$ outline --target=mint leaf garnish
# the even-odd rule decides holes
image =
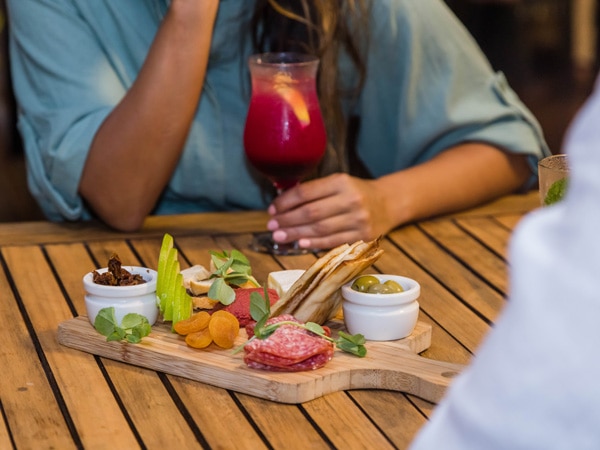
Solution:
[[[257,292],[252,292],[250,295],[250,313],[252,318],[257,322],[266,322],[270,314],[270,302],[268,299],[268,292],[265,287],[265,295],[261,297],[261,294]]]
[[[216,300],[225,305],[230,305],[235,299],[235,292],[226,282],[224,278],[216,278],[211,285],[207,294],[209,298]]]
[[[364,345],[366,340],[362,334],[350,335],[342,331],[338,331],[338,339],[336,343],[339,348],[345,351],[356,355],[360,357],[366,356],[366,348]]]
[[[259,287],[260,285],[253,275],[250,263],[246,256],[238,250],[231,250],[230,252],[224,251],[220,252],[214,251],[209,252],[215,270],[210,277],[215,279],[208,293],[208,297],[227,305],[231,304],[235,300],[235,295],[232,286],[242,287],[246,287],[248,283],[252,286]]]
[[[95,319],[94,324],[95,329],[102,335],[107,337],[107,341],[118,341],[125,340],[131,343],[137,343],[141,342],[142,338],[149,335],[151,331],[151,327],[146,317],[136,313],[129,313],[124,316],[121,325],[117,323],[114,307],[100,309]]]
[[[568,183],[568,178],[563,178],[554,182],[547,191],[546,196],[544,200],[544,205],[550,205],[558,202],[563,199],[564,195],[565,195]]]

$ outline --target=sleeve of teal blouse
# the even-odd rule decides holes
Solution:
[[[537,121],[510,88],[502,74],[493,72],[488,62],[472,38],[441,0],[380,0],[373,3],[372,19],[374,24],[368,55],[368,78],[360,100],[359,109],[362,120],[358,148],[359,155],[375,177],[426,161],[446,149],[463,142],[475,141],[489,143],[510,152],[528,154],[533,174],[537,173],[537,159],[548,151]],[[533,175],[529,183],[536,181]]]
[[[28,180],[31,191],[48,217],[54,220],[73,220],[89,217],[77,190],[88,150],[99,126],[125,92],[123,80],[119,78],[94,37],[93,31],[81,18],[74,3],[67,1],[8,0],[10,32],[11,67],[15,92],[19,107],[19,127],[23,138],[28,164]]]

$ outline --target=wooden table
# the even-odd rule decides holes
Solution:
[[[432,412],[434,405],[412,396],[392,391],[356,390],[335,393],[298,405],[277,403],[96,356],[59,345],[56,331],[61,322],[85,313],[81,276],[89,270],[104,266],[111,253],[116,251],[124,262],[155,268],[162,237],[166,231],[174,236],[184,265],[209,263],[208,250],[239,248],[249,257],[258,280],[265,281],[269,272],[286,268],[306,268],[314,261],[315,255],[276,258],[247,250],[251,232],[263,230],[267,219],[263,212],[191,215],[149,218],[142,232],[121,234],[93,224],[14,223],[0,225],[0,312],[3,319],[0,329],[0,449],[138,448],[312,448],[405,448]],[[418,280],[422,287],[420,320],[433,326],[432,345],[422,356],[465,365],[502,309],[508,289],[507,274],[507,243],[513,228],[524,213],[538,206],[536,192],[521,196],[512,196],[464,213],[406,226],[391,232],[382,242],[385,253],[373,268],[385,273],[400,273]]]

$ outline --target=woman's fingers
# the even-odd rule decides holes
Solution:
[[[324,178],[307,182],[281,195],[268,210],[273,215],[267,226],[273,233],[274,239],[278,242],[289,242],[299,239],[301,247],[320,248],[329,248],[348,242],[359,240],[370,240],[388,231],[385,215],[372,182],[351,177],[344,174],[337,174]]]

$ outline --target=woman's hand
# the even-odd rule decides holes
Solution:
[[[386,196],[379,192],[376,180],[364,180],[344,174],[335,174],[324,178],[309,181],[292,188],[276,198],[269,208],[271,219],[268,223],[268,228],[272,231],[275,241],[281,243],[299,240],[299,246],[306,248],[331,248],[347,242],[351,243],[360,240],[371,240],[389,231],[395,225],[388,213],[389,209],[386,203]]]
[[[361,239],[367,241],[386,233],[397,226],[417,220],[472,207],[518,190],[531,174],[526,157],[507,153],[497,148],[481,143],[465,143],[444,151],[429,161],[373,180],[363,180],[343,174],[337,174],[303,183],[285,192],[276,199],[268,209],[272,217],[267,226],[273,233],[274,241],[282,243],[298,240],[301,247],[326,249]]]

